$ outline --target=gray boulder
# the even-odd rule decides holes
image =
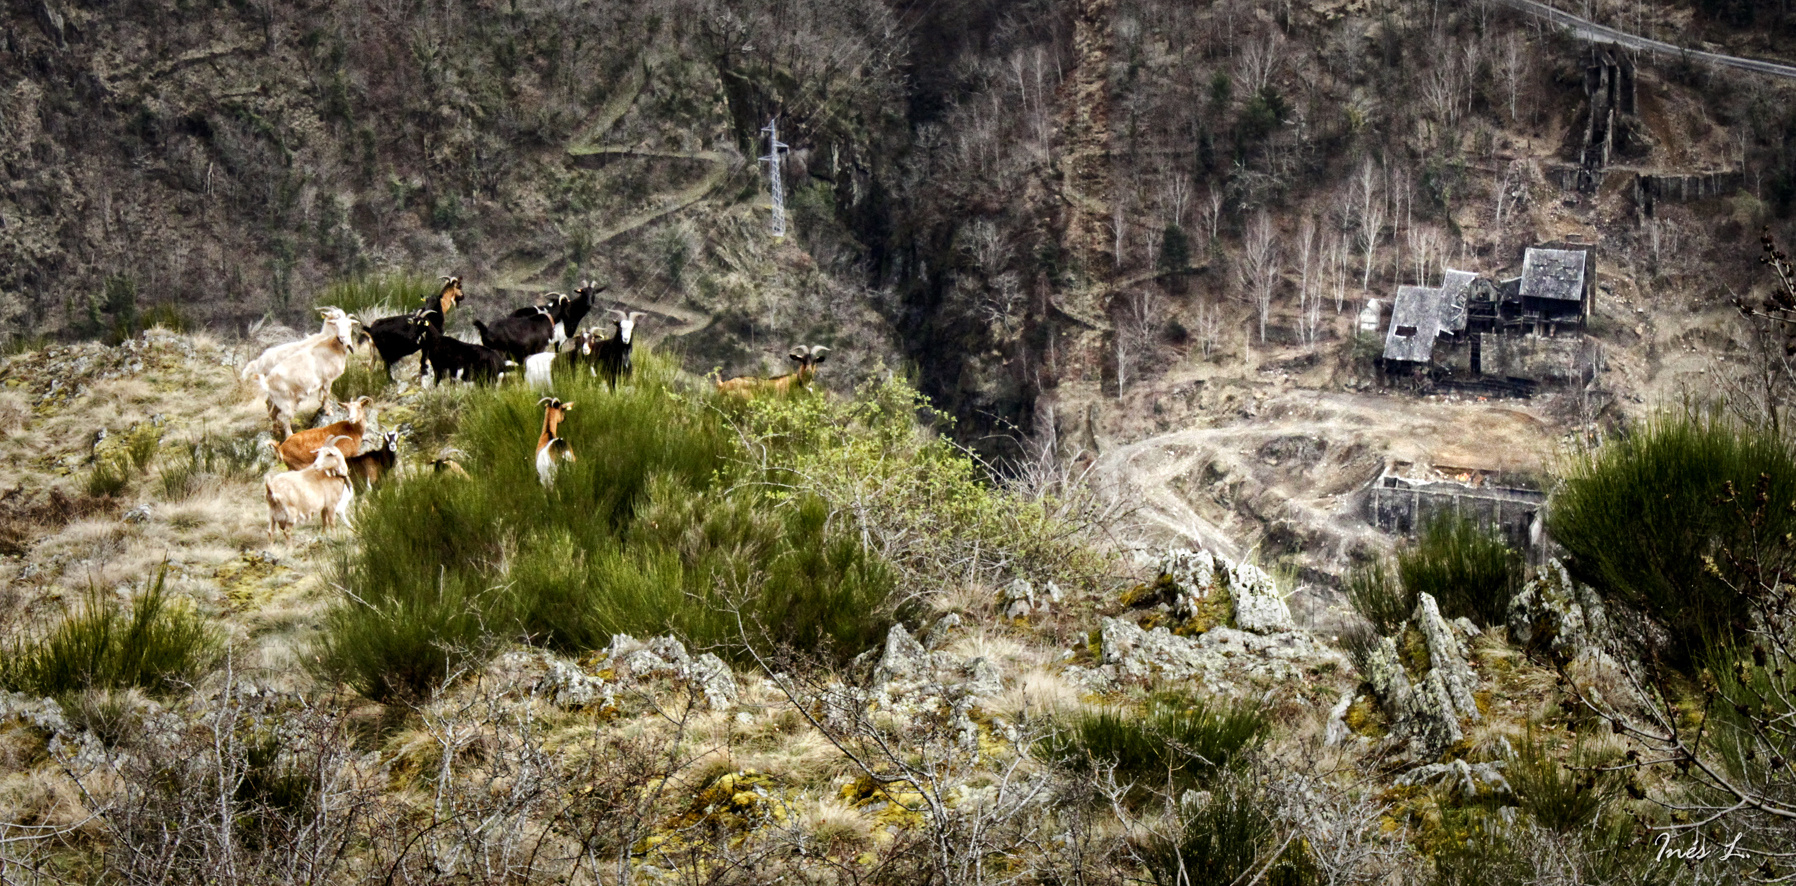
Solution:
[[[1562,563],[1555,558],[1511,600],[1507,616],[1507,623],[1512,639],[1526,651],[1548,654],[1556,658],[1577,659],[1599,650],[1599,639],[1606,629],[1607,616],[1601,600],[1592,589],[1572,580]]]

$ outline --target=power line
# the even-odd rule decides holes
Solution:
[[[759,161],[768,163],[769,167],[772,213],[770,232],[775,238],[783,238],[786,233],[786,218],[781,167],[781,154],[790,148],[778,138],[777,117],[771,120],[769,126],[760,131],[769,135],[770,146],[768,155],[760,157]]]

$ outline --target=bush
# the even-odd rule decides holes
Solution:
[[[1782,503],[1796,502],[1796,463],[1788,446],[1769,430],[1733,427],[1716,417],[1686,413],[1662,416],[1600,450],[1575,457],[1566,465],[1561,485],[1548,510],[1548,531],[1567,550],[1567,570],[1609,599],[1633,608],[1662,625],[1669,638],[1664,652],[1672,664],[1688,667],[1708,641],[1724,641],[1747,622],[1758,592],[1734,564],[1734,557],[1754,554],[1767,543],[1777,546],[1796,528],[1796,512]],[[1776,506],[1756,508],[1742,506],[1735,495],[1759,498]]]
[[[462,399],[456,445],[464,451],[468,479],[418,473],[376,489],[362,506],[359,544],[339,561],[338,581],[352,593],[328,612],[320,654],[325,670],[376,701],[426,697],[455,669],[481,661],[503,642],[520,639],[570,653],[603,647],[614,633],[679,633],[689,643],[739,655],[742,630],[758,645],[786,645],[843,659],[877,643],[892,619],[890,569],[814,495],[790,494],[744,463],[741,443],[707,399],[676,387],[673,362],[638,349],[635,380],[611,393],[600,380],[576,373],[557,374],[555,391],[575,405],[562,429],[578,459],[563,466],[552,490],[541,487],[534,470],[534,448],[542,415],[537,392],[515,387],[471,392]]]
[[[1611,774],[1573,771],[1549,754],[1547,748],[1531,731],[1516,750],[1505,773],[1519,807],[1531,815],[1542,826],[1561,832],[1571,832],[1593,825],[1619,794],[1619,787]],[[1574,762],[1582,762],[1584,754],[1581,745],[1573,749]]]
[[[1157,886],[1232,886],[1248,881],[1266,868],[1259,882],[1276,886],[1295,886],[1322,880],[1300,841],[1285,844],[1278,838],[1272,803],[1250,785],[1230,778],[1193,803],[1180,803],[1178,829],[1173,835],[1150,838],[1138,851],[1148,875]]]
[[[267,451],[254,435],[234,438],[204,433],[201,439],[164,464],[159,477],[165,499],[172,501],[184,499],[198,492],[207,479],[232,480],[253,478],[258,475],[263,454]]]
[[[1416,594],[1408,590],[1384,561],[1377,561],[1368,565],[1356,568],[1349,573],[1345,587],[1345,593],[1352,608],[1369,622],[1381,636],[1393,634],[1413,613],[1417,600]]]
[[[1151,696],[1141,712],[1107,710],[1083,714],[1043,743],[1043,756],[1077,772],[1113,769],[1118,780],[1144,785],[1191,784],[1210,774],[1242,762],[1246,752],[1258,746],[1271,729],[1264,712],[1250,705],[1215,704],[1175,694]]]
[[[1506,621],[1509,602],[1517,590],[1522,574],[1521,558],[1496,533],[1483,530],[1471,522],[1449,515],[1429,522],[1415,547],[1398,554],[1398,571],[1405,599],[1413,603],[1424,592],[1434,597],[1444,617],[1451,619],[1464,616],[1485,627],[1500,625]]]
[[[202,676],[216,659],[221,642],[220,635],[190,608],[170,605],[165,593],[166,567],[133,600],[129,615],[108,604],[98,592],[91,592],[82,607],[41,638],[16,642],[0,664],[0,686],[34,695],[67,697],[78,691],[136,688],[151,692],[169,692]]]
[[[424,299],[437,292],[440,287],[438,281],[422,275],[407,273],[394,273],[354,277],[330,285],[318,299],[317,304],[321,306],[335,306],[366,320],[411,310],[422,306]]]
[[[126,468],[116,459],[108,457],[96,460],[85,484],[86,494],[94,498],[104,498],[118,495],[128,486],[130,477]]]
[[[1091,527],[1064,515],[1078,512],[1050,494],[1030,499],[992,484],[992,472],[963,449],[918,424],[919,413],[948,421],[932,412],[926,399],[902,379],[887,377],[867,381],[850,400],[804,394],[756,399],[740,412],[744,435],[756,442],[761,463],[789,493],[775,491],[772,495],[815,495],[851,525],[855,534],[896,568],[905,598],[917,598],[966,580],[996,581],[1017,577],[1091,588],[1106,572],[1109,562],[1086,539]]]

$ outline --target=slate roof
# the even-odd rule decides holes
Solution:
[[[1472,283],[1478,278],[1474,272],[1454,270],[1447,270],[1440,292],[1439,304],[1441,329],[1456,333],[1463,332],[1467,326],[1467,304]]]
[[[1415,286],[1400,286],[1397,292],[1383,355],[1385,359],[1425,363],[1431,360],[1433,344],[1440,331],[1440,306],[1441,290]]]
[[[1564,250],[1537,248],[1528,248],[1525,254],[1520,290],[1520,297],[1582,302],[1586,269],[1586,253],[1579,250]]]

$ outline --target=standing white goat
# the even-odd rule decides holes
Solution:
[[[301,406],[315,396],[320,397],[320,409],[328,409],[332,405],[331,386],[344,372],[349,354],[355,351],[353,328],[357,321],[353,315],[343,315],[326,321],[333,329],[333,334],[316,336],[305,341],[309,346],[291,351],[275,365],[256,376],[265,393],[270,420],[282,440],[292,436],[292,422]]]
[[[324,530],[329,531],[334,520],[341,520],[345,527],[353,529],[347,512],[353,498],[353,487],[349,477],[346,460],[335,444],[341,437],[333,437],[319,450],[313,463],[304,469],[273,474],[265,482],[265,496],[269,509],[269,538],[273,538],[277,529],[290,538],[292,526],[316,517]]]
[[[317,309],[324,321],[319,333],[294,341],[268,347],[261,355],[245,364],[240,373],[240,378],[247,380],[256,375],[265,374],[284,359],[304,348],[313,346],[336,334],[333,322],[347,316],[339,307],[327,306]]]

